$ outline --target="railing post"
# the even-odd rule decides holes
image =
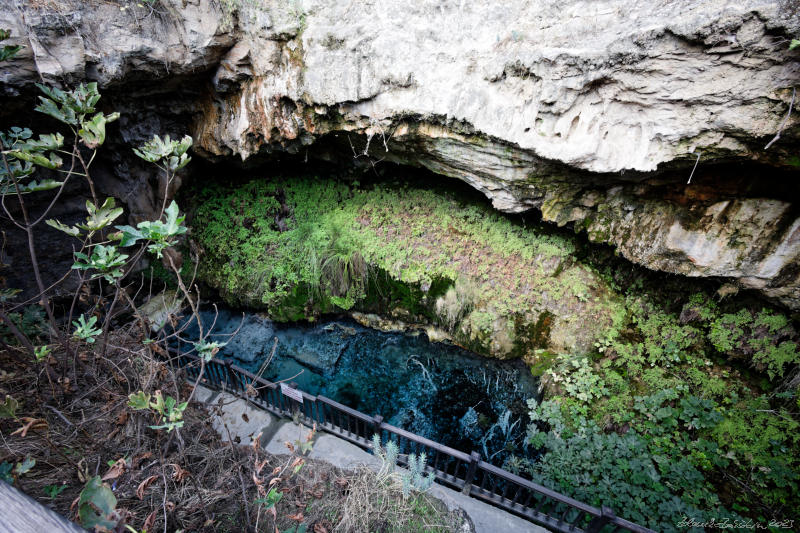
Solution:
[[[295,399],[290,399],[291,410],[293,422],[296,424],[299,424],[299,404]],[[295,382],[291,382],[288,386],[293,389],[298,389],[298,384]]]
[[[239,375],[235,373],[232,368],[233,364],[231,360],[229,359],[224,362],[226,370],[225,389],[226,387],[227,391],[233,393],[237,391],[241,387],[237,387],[236,383],[238,380]]]
[[[372,421],[372,425],[374,433],[378,435],[382,441],[382,431],[383,417],[380,415],[374,415]],[[373,437],[369,436],[366,438],[369,440]]]
[[[599,533],[601,529],[613,519],[615,515],[612,509],[606,506],[602,506],[600,516],[597,516],[592,519],[585,530],[588,533]]]
[[[470,455],[470,460],[468,468],[462,489],[462,494],[469,495],[471,491],[472,482],[475,476],[477,469],[478,464],[481,459],[479,452],[472,451]]]

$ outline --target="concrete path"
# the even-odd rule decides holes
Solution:
[[[248,445],[256,435],[261,434],[260,442],[265,451],[274,455],[290,454],[285,442],[305,441],[310,428],[287,419],[279,418],[244,400],[227,393],[218,393],[201,386],[195,394],[199,401],[217,405],[222,398],[222,416],[214,416],[211,421],[214,428],[226,442],[230,439],[239,444]],[[438,484],[434,484],[429,493],[439,499],[450,509],[461,508],[470,517],[477,533],[539,533],[547,530],[497,508]],[[309,458],[321,460],[343,469],[352,469],[362,464],[377,468],[381,463],[375,456],[353,444],[328,433],[317,432]]]

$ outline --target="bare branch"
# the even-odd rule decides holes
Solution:
[[[770,149],[770,146],[780,139],[782,131],[785,127],[793,108],[793,104],[795,100],[796,93],[796,89],[793,87],[792,97],[788,111],[781,124],[778,131],[773,139],[765,146],[764,150]]]

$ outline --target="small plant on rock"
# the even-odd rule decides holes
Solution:
[[[419,455],[413,454],[408,455],[408,471],[400,473],[395,472],[399,455],[399,450],[396,443],[390,439],[383,447],[379,435],[375,434],[372,440],[373,453],[382,461],[377,480],[387,481],[394,477],[400,481],[404,498],[408,498],[412,491],[423,493],[430,489],[435,479],[435,473],[429,472],[426,476],[427,458],[425,452]]]

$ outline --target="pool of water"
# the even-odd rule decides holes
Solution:
[[[526,400],[537,396],[537,381],[521,361],[504,361],[482,357],[461,348],[447,344],[430,342],[424,333],[414,334],[384,332],[365,327],[347,318],[325,320],[315,323],[278,324],[256,313],[220,308],[211,339],[228,342],[217,355],[257,374],[270,353],[277,337],[276,354],[261,376],[271,381],[290,379],[306,392],[327,397],[369,415],[381,414],[386,422],[468,453],[475,450],[499,465],[511,454],[526,455],[525,432],[528,421]],[[201,313],[205,325],[214,323],[214,310],[206,310]],[[189,339],[197,338],[197,328],[193,323],[182,337]],[[239,327],[236,337],[227,337]]]

